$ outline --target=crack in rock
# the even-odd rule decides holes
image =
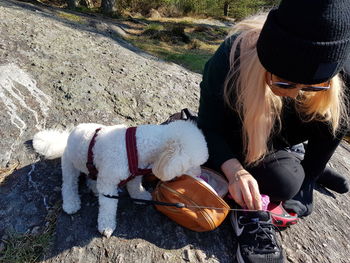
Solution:
[[[6,163],[11,159],[11,155],[18,144],[22,141],[21,138],[27,128],[27,125],[22,115],[24,111],[29,112],[35,118],[35,128],[39,130],[45,127],[47,115],[48,117],[49,106],[51,102],[51,97],[47,95],[38,88],[35,80],[31,76],[16,65],[11,63],[9,64],[0,65],[0,99],[5,107],[6,112],[12,125],[14,125],[19,131],[19,135],[15,141],[11,144],[10,149],[4,153],[2,158]],[[38,106],[44,118],[40,121],[38,111],[32,108],[28,103],[33,97]],[[19,86],[23,89],[22,91],[17,87]],[[23,93],[31,94],[29,96]]]
[[[34,173],[36,162],[39,160],[37,160],[32,164],[31,165],[31,170],[27,173],[28,179],[29,187],[32,186],[38,194],[42,196],[43,200],[43,202],[44,206],[47,211],[51,208],[50,207],[47,203],[45,195],[41,192],[39,188],[37,183],[33,180],[32,175],[33,171]]]

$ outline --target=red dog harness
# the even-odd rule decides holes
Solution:
[[[153,171],[150,169],[142,169],[138,168],[138,158],[136,140],[136,131],[137,127],[131,127],[127,128],[125,137],[126,143],[128,163],[130,174],[128,178],[120,182],[117,186],[123,186],[129,181],[139,175],[146,175],[151,173]],[[93,148],[95,144],[97,135],[101,128],[97,128],[90,142],[88,150],[88,154],[86,166],[89,172],[88,177],[94,180],[98,179],[97,178],[98,171],[93,162]]]

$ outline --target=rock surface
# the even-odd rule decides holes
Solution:
[[[196,110],[198,106],[200,76],[177,65],[161,61],[138,50],[116,36],[118,25],[111,20],[101,21],[89,16],[82,16],[75,22],[66,19],[59,10],[8,0],[1,0],[0,5],[0,122],[0,167],[5,171],[19,162],[18,169],[1,182],[0,195],[0,238],[10,232],[37,234],[46,223],[46,216],[60,200],[61,173],[59,160],[48,161],[42,160],[30,150],[29,141],[39,129],[51,127],[64,128],[84,122],[96,122],[104,124],[124,123],[131,125],[162,122],[171,114],[185,107]],[[228,220],[216,230],[208,233],[196,233],[176,225],[152,207],[133,204],[129,201],[121,201],[118,213],[118,226],[112,237],[108,239],[101,236],[96,229],[97,199],[81,184],[82,208],[75,214],[70,216],[60,211],[58,215],[53,248],[45,256],[43,262],[216,262],[234,262],[236,242]],[[288,262],[319,262],[346,263],[350,257],[350,194],[339,195],[320,188],[315,193],[315,210],[313,214],[296,225],[282,232],[283,242]],[[330,164],[350,178],[350,146],[344,143],[338,149]]]

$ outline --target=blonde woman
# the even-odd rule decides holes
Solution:
[[[282,0],[280,6],[270,11],[268,15],[258,15],[243,21],[235,25],[231,36],[227,38],[214,55],[206,64],[202,80],[198,124],[206,136],[210,155],[208,165],[224,174],[228,178],[230,194],[237,204],[250,210],[261,210],[254,212],[242,212],[234,213],[231,218],[238,237],[238,247],[237,256],[238,262],[273,262],[266,259],[270,258],[277,262],[283,262],[283,254],[276,240],[269,213],[262,211],[261,193],[268,195],[273,202],[283,202],[286,209],[295,211],[299,216],[306,216],[312,212],[312,192],[315,181],[319,180],[331,188],[340,192],[347,192],[349,187],[345,178],[330,169],[325,169],[327,163],[346,132],[348,121],[345,86],[339,73],[348,74],[344,71],[350,52],[350,2],[346,0]],[[304,157],[292,152],[292,146],[308,141]]]

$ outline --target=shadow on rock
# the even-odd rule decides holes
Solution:
[[[126,255],[122,258],[128,262],[141,258],[147,263],[164,256],[161,251],[172,254],[178,254],[189,248],[194,251],[199,249],[205,254],[206,260],[213,258],[222,262],[231,262],[235,252],[235,241],[231,227],[228,220],[217,229],[210,232],[199,233],[181,227],[159,212],[152,206],[134,204],[130,199],[123,199],[119,201],[117,220],[117,227],[112,237],[108,239],[103,237],[97,230],[98,201],[86,185],[86,176],[80,176],[79,189],[81,200],[81,209],[73,215],[68,215],[60,209],[56,209],[58,205],[61,209],[61,163],[59,158],[55,160],[42,160],[34,162],[15,171],[7,177],[0,189],[1,198],[0,207],[0,238],[10,232],[25,234],[32,234],[43,231],[47,228],[47,224],[51,223],[55,233],[51,251],[44,255],[46,262],[61,262],[68,255],[66,262],[82,256],[90,256],[91,251],[95,251],[91,257],[96,258],[96,262],[105,262],[104,260],[115,260],[122,254]],[[33,154],[31,159],[35,160],[35,155],[32,151],[31,142],[28,141],[24,143],[27,150]],[[54,209],[56,221],[47,222],[47,217]],[[127,197],[128,193],[123,188],[120,194]],[[136,246],[140,250],[134,251]],[[78,251],[79,256],[74,252]]]
[[[45,224],[45,219],[50,209],[52,209],[60,198],[60,188],[61,182],[60,163],[57,159],[52,161],[39,161],[21,168],[8,175],[5,181],[1,184],[0,191],[1,200],[0,203],[0,237],[7,232],[13,232],[21,234],[27,233],[31,233],[32,229],[40,227]]]
[[[121,253],[125,252],[120,246],[120,242],[127,240],[142,240],[154,245],[159,248],[170,250],[180,249],[190,245],[192,247],[204,251],[206,255],[210,255],[216,258],[221,262],[230,262],[229,258],[234,258],[234,253],[235,241],[231,227],[227,221],[217,229],[210,232],[199,233],[184,228],[178,225],[160,213],[152,206],[134,204],[131,200],[125,199],[121,199],[118,204],[117,221],[117,226],[112,237],[108,239],[103,237],[97,230],[98,200],[87,188],[82,182],[80,188],[82,205],[80,210],[75,215],[68,215],[62,211],[57,220],[55,246],[50,257],[55,257],[63,252],[75,247],[97,246],[114,247],[114,252]],[[124,189],[119,195],[128,196],[127,192]]]

